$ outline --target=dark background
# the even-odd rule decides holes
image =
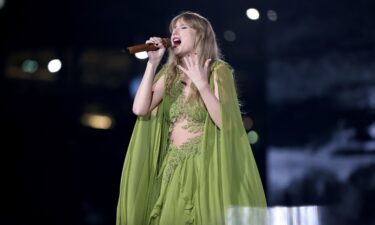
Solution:
[[[345,0],[287,1],[162,1],[109,1],[67,0],[47,1],[1,0],[0,5],[0,56],[1,126],[3,135],[1,139],[2,203],[5,207],[0,218],[0,224],[114,224],[120,175],[129,139],[136,118],[131,112],[132,96],[129,85],[142,75],[147,60],[140,60],[124,51],[126,47],[144,42],[151,36],[169,37],[168,22],[183,10],[195,11],[210,19],[225,59],[235,70],[244,117],[251,118],[253,125],[246,127],[248,131],[258,132],[259,139],[252,147],[264,182],[270,207],[316,205],[330,206],[330,224],[375,224],[372,208],[374,198],[375,178],[374,154],[375,150],[375,13],[375,2],[370,0],[350,1]],[[113,122],[111,129],[95,129],[83,124],[81,119],[88,113],[109,115]],[[62,70],[51,75],[46,69],[48,61],[58,57],[62,62]],[[39,67],[33,72],[24,72],[21,67],[27,58],[39,62]],[[257,8],[261,14],[259,20],[249,20],[246,16],[247,8]],[[224,34],[229,31],[235,33],[235,40],[228,41]]]

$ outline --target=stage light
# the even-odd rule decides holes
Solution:
[[[113,125],[113,120],[109,115],[99,114],[89,113],[85,113],[81,118],[81,123],[86,126],[96,129],[110,129]]]
[[[4,8],[6,1],[7,0],[0,0],[0,9]]]
[[[51,59],[57,58],[56,53],[48,49],[39,49],[37,50],[26,50],[12,51],[7,57],[5,65],[5,77],[12,79],[22,79],[38,81],[45,81],[52,82],[57,80],[57,76],[52,76],[47,65]],[[53,64],[51,62],[51,67]]]
[[[229,30],[226,30],[224,33],[224,37],[226,41],[231,42],[235,41],[236,37],[236,35],[233,31]]]
[[[148,57],[147,52],[145,51],[141,52],[135,53],[136,58],[144,60],[143,59],[149,58]]]
[[[227,209],[226,218],[226,224],[231,225],[256,224],[279,225],[322,225],[328,223],[322,222],[327,214],[328,208],[316,205],[304,205],[302,206],[280,206],[258,207],[236,207],[232,206]]]
[[[270,21],[277,21],[278,17],[276,12],[273,10],[268,10],[267,12],[267,16]]]
[[[47,67],[48,67],[49,72],[54,73],[58,72],[61,69],[62,65],[61,61],[58,59],[54,59],[49,62]]]
[[[251,131],[249,132],[248,133],[248,137],[250,144],[256,144],[254,143],[258,142],[259,138],[259,136],[257,132],[255,131]]]
[[[22,71],[23,71],[27,73],[35,73],[38,69],[39,66],[37,61],[29,59],[26,59],[22,64]]]
[[[249,19],[254,20],[258,20],[260,16],[260,15],[258,10],[254,8],[249,8],[251,9],[247,9],[246,14]]]

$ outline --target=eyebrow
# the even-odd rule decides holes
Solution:
[[[186,24],[179,24],[181,25],[177,26],[176,25],[172,27],[172,29],[177,27],[186,26],[190,27],[190,25]]]

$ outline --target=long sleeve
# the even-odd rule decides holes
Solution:
[[[163,101],[152,112],[145,116],[138,117],[134,127],[133,132],[127,150],[121,178],[117,210],[116,225],[132,225],[145,224],[148,220],[151,208],[150,207],[156,200],[160,186],[160,181],[156,179],[159,168],[165,154],[162,150],[166,150],[166,139],[168,131],[168,127],[163,122]],[[163,77],[166,72],[164,66],[154,78],[154,82]]]
[[[202,209],[207,211],[201,213],[208,215],[207,221],[202,221],[202,224],[226,224],[229,210],[235,208],[247,207],[260,208],[256,216],[256,224],[264,224],[265,220],[266,199],[263,187],[254,157],[242,121],[233,75],[233,69],[226,63],[222,61],[216,61],[212,66],[210,84],[213,89],[213,80],[216,79],[219,90],[222,127],[218,129],[211,120],[207,119],[205,127],[205,136],[203,142],[205,151],[201,155],[202,165],[200,177],[202,183],[199,193],[201,196],[197,199],[202,199],[202,202],[198,204]]]

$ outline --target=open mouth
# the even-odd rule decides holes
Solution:
[[[173,46],[171,47],[176,48],[181,44],[181,40],[179,38],[175,37],[175,39],[174,37],[172,41],[173,45]]]

